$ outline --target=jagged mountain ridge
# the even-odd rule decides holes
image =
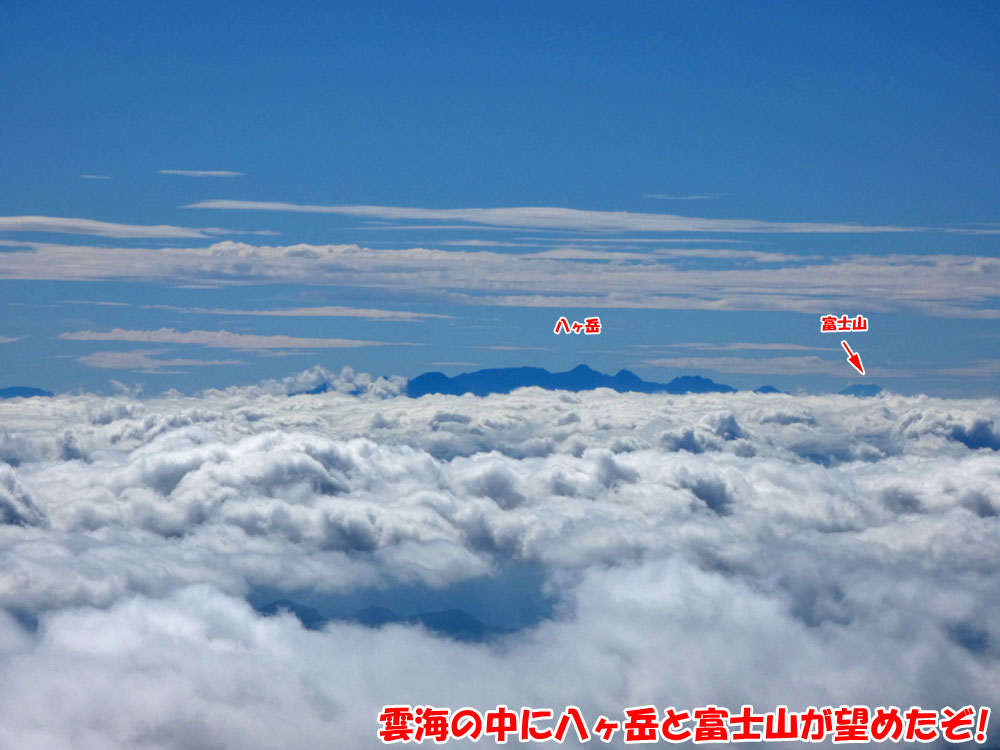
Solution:
[[[634,373],[626,369],[619,370],[615,375],[607,375],[582,364],[568,371],[552,373],[543,368],[529,367],[485,369],[450,377],[440,372],[427,372],[407,381],[407,395],[414,398],[429,394],[462,395],[468,393],[479,396],[495,393],[508,393],[517,388],[535,386],[551,390],[582,391],[605,387],[620,392],[630,392],[682,394],[686,393],[735,392],[736,388],[694,375],[680,376],[665,384],[644,380]]]

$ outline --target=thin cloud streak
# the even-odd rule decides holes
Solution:
[[[185,313],[233,316],[290,317],[351,317],[392,322],[418,322],[425,319],[453,319],[454,316],[440,314],[363,308],[353,308],[341,306],[304,307],[296,308],[280,308],[268,310],[248,310],[217,308],[189,308],[166,305],[143,305],[142,309],[154,309]]]
[[[701,350],[722,351],[828,351],[837,347],[820,347],[786,343],[769,343],[735,342],[722,344],[706,342],[684,342],[678,343],[655,345],[655,348],[675,348]]]
[[[65,300],[61,300],[60,303],[65,304],[88,305],[110,307],[129,307],[133,306],[129,303],[118,301],[90,300],[70,299]]]
[[[753,358],[739,357],[680,357],[652,359],[643,361],[642,366],[681,369],[707,370],[737,374],[784,375],[829,375],[855,379],[857,375],[845,362],[826,360],[816,356]],[[898,370],[871,367],[866,363],[867,374],[882,377],[911,377],[914,373]]]
[[[222,178],[241,177],[245,174],[236,171],[218,170],[159,170],[158,174],[204,178]]]
[[[559,235],[554,237],[541,237],[525,236],[516,239],[560,242],[617,244],[630,245],[642,243],[667,243],[704,244],[708,243],[719,244],[739,244],[766,245],[771,243],[760,240],[747,240],[711,238],[672,238],[660,237],[656,238],[642,237],[626,237],[612,238],[606,237],[572,236]]]
[[[474,346],[473,349],[488,349],[495,352],[548,352],[552,351],[551,347],[545,346],[510,346],[499,345],[495,346]]]
[[[980,360],[963,367],[957,367],[945,368],[934,370],[934,373],[944,375],[966,377],[971,377],[994,378],[1000,377],[1000,359],[993,359],[991,360]]]
[[[811,255],[796,255],[766,251],[731,249],[681,248],[654,249],[654,255],[666,258],[687,258],[721,260],[743,260],[761,263],[778,263],[801,262],[819,259],[823,256]]]
[[[89,219],[39,216],[0,216],[0,232],[44,232],[92,235],[122,239],[138,239],[157,238],[180,239],[203,238],[207,236],[201,230],[167,225],[136,225],[107,222]]]
[[[206,360],[187,358],[157,359],[151,356],[162,352],[162,350],[135,350],[127,352],[96,352],[76,358],[77,363],[92,367],[106,369],[119,369],[161,374],[178,374],[182,371],[170,368],[189,367],[245,365],[243,360]]]
[[[477,240],[471,240],[445,241],[434,243],[446,246],[471,247],[542,247],[543,245],[536,243],[527,243],[499,241]]]
[[[435,220],[499,226],[572,229],[601,232],[616,231],[721,232],[754,233],[867,233],[927,231],[921,228],[890,226],[871,226],[848,223],[788,222],[733,219],[708,219],[665,214],[595,211],[554,207],[535,207],[436,209],[386,206],[308,205],[269,201],[207,200],[185,205],[185,208],[268,211],[328,214],[379,218],[393,220]]]
[[[307,338],[282,335],[262,335],[233,333],[225,330],[213,331],[200,330],[178,331],[172,328],[162,328],[154,330],[129,330],[117,328],[107,332],[98,332],[87,330],[59,334],[60,339],[76,341],[123,341],[149,343],[189,344],[215,348],[227,348],[247,350],[262,349],[315,348],[341,348],[391,345],[415,345],[402,343],[333,338]]]
[[[706,200],[718,197],[723,194],[704,194],[682,195],[676,195],[657,193],[643,194],[643,197],[648,199],[680,201]]]

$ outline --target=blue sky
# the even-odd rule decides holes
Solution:
[[[155,391],[248,383],[322,364],[388,375],[525,364],[564,370],[582,361],[606,372],[626,367],[651,380],[696,373],[739,387],[833,390],[856,381],[836,335],[820,333],[821,314],[866,315],[871,330],[847,337],[875,382],[904,393],[995,394],[1000,368],[1000,140],[1000,7],[987,3],[704,4],[349,3],[6,3],[0,9],[0,133],[6,146],[0,175],[0,386],[22,384],[55,390],[107,390],[112,379]],[[600,336],[554,336],[560,315],[602,317]]]

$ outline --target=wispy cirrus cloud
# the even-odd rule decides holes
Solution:
[[[668,259],[730,261],[740,261],[746,263],[798,263],[820,259],[823,256],[800,254],[793,254],[768,251],[725,248],[680,248],[670,247],[649,249],[624,238],[615,242],[619,246],[614,249],[604,249],[601,245],[596,249],[589,247],[582,241],[574,241],[531,254],[531,257],[588,260],[607,260],[618,261],[625,260],[658,261]],[[439,243],[446,245],[455,243]]]
[[[792,254],[767,251],[732,249],[702,248],[668,248],[653,250],[656,255],[666,258],[675,258],[748,261],[759,263],[782,263],[810,261],[819,259],[821,256],[801,254]]]
[[[76,341],[120,341],[150,343],[188,344],[216,348],[225,348],[246,350],[263,349],[318,348],[342,348],[389,345],[389,342],[333,338],[311,338],[282,335],[263,335],[234,333],[225,330],[213,331],[200,330],[178,331],[172,328],[162,328],[154,330],[131,330],[117,328],[106,332],[98,332],[87,330],[59,334],[60,339]],[[413,345],[407,344],[391,343],[395,345]]]
[[[187,204],[184,208],[266,211],[327,214],[396,220],[446,221],[469,224],[532,228],[569,229],[600,232],[616,231],[719,232],[754,233],[866,233],[923,231],[915,227],[885,226],[822,222],[778,222],[757,220],[696,218],[669,214],[599,211],[552,207],[526,207],[438,209],[368,205],[311,205],[272,201],[252,201],[216,199]]]
[[[168,280],[173,284],[293,283],[391,289],[404,294],[434,292],[440,300],[463,305],[708,310],[775,310],[815,313],[834,306],[849,305],[875,312],[906,310],[941,317],[995,318],[1000,312],[991,306],[1000,288],[1000,259],[983,256],[932,254],[855,255],[844,257],[756,263],[752,257],[718,258],[717,264],[675,264],[669,256],[642,253],[530,252],[513,254],[486,250],[452,250],[424,248],[376,249],[355,245],[259,245],[224,240],[205,247],[111,248],[49,243],[0,241],[0,245],[22,250],[5,254],[0,279],[103,279]]]
[[[42,232],[92,235],[123,239],[141,239],[156,238],[179,239],[203,238],[207,236],[202,230],[168,225],[136,225],[101,221],[89,219],[40,216],[0,216],[0,232]]]
[[[81,174],[80,177],[81,179],[90,180],[109,180],[112,178],[108,175],[90,174]]]
[[[592,249],[568,246],[543,250],[530,255],[534,258],[546,258],[566,260],[597,261],[650,261],[650,254],[617,250]]]
[[[968,377],[996,378],[1000,377],[1000,359],[991,359],[987,360],[978,360],[965,366],[944,368],[938,369],[933,372],[943,375]]]
[[[4,344],[11,343],[18,341],[22,337],[12,337],[0,336],[0,344]]]
[[[743,342],[722,343],[699,342],[682,342],[677,343],[650,345],[644,345],[644,348],[675,348],[696,350],[717,351],[829,351],[834,347],[820,347],[788,343],[765,343]]]
[[[453,319],[453,316],[440,314],[365,308],[355,308],[343,306],[328,306],[266,309],[262,310],[248,310],[221,308],[188,308],[166,305],[142,305],[143,309],[155,309],[196,314],[232,316],[289,317],[348,317],[395,322],[418,322],[425,319]]]
[[[473,348],[479,349],[483,349],[495,351],[551,351],[551,348],[547,347],[530,346],[510,345],[478,345]]]
[[[446,241],[435,243],[446,246],[469,247],[543,247],[538,243],[531,243],[483,240],[474,239],[468,240]]]
[[[212,366],[223,366],[242,365],[247,363],[240,360],[207,360],[191,358],[178,358],[162,359],[154,357],[164,350],[133,350],[126,352],[116,352],[108,351],[92,353],[75,358],[78,363],[92,367],[106,369],[120,369],[162,374],[177,374],[183,371],[176,368]]]
[[[599,237],[576,235],[555,235],[539,237],[531,236],[517,238],[529,240],[544,240],[548,242],[563,242],[626,245],[651,244],[655,243],[664,244],[681,243],[685,244],[698,243],[699,245],[709,243],[713,244],[742,245],[752,244],[757,245],[769,243],[761,240],[743,240],[728,238],[685,238],[653,237],[609,237],[605,236]]]
[[[272,230],[256,230],[234,229],[215,227],[206,227],[199,230],[208,235],[241,235],[264,236],[280,236],[279,232]]]
[[[201,178],[228,178],[245,176],[243,172],[223,170],[159,170],[158,174],[181,176]]]
[[[714,193],[704,194],[675,194],[653,193],[643,194],[643,198],[660,200],[681,201],[691,201],[712,199],[723,195]]]

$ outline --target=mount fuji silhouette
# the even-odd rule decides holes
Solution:
[[[853,384],[838,392],[841,395],[845,395],[864,398],[873,397],[881,393],[883,389],[878,384]]]
[[[451,378],[440,372],[427,372],[407,381],[407,395],[414,398],[429,394],[462,395],[468,393],[479,396],[497,393],[506,394],[517,388],[535,386],[550,390],[564,390],[576,392],[601,388],[609,388],[618,392],[662,393],[678,394],[693,393],[723,393],[736,392],[735,388],[698,376],[689,375],[677,377],[665,384],[646,381],[627,369],[619,370],[614,376],[601,373],[582,364],[568,371],[554,373],[542,368],[530,367],[487,369],[461,374]]]

